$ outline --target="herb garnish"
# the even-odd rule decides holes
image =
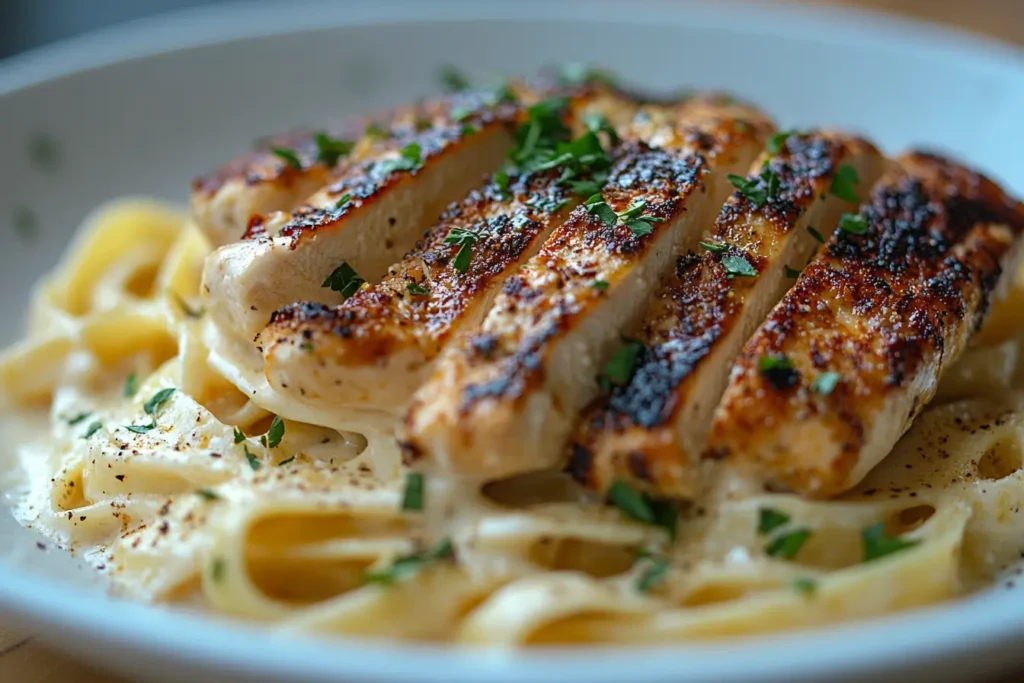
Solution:
[[[800,274],[800,270],[795,269],[785,264],[784,270],[786,277],[793,279],[798,278]]]
[[[634,340],[626,339],[622,345],[605,365],[601,374],[598,378],[598,383],[602,390],[608,391],[614,386],[624,386],[630,381],[640,356],[645,348],[642,342]]]
[[[891,537],[886,534],[884,523],[880,522],[862,530],[862,538],[864,555],[863,562],[869,562],[894,553],[914,547],[920,543],[920,539],[905,540],[899,537]]]
[[[363,579],[365,583],[374,583],[386,585],[414,576],[426,564],[454,557],[454,551],[450,539],[445,538],[432,548],[422,552],[398,557],[386,568],[364,572]]]
[[[335,166],[340,158],[349,154],[354,146],[353,141],[332,138],[325,132],[318,132],[315,137],[318,153],[317,157],[319,161],[330,167]]]
[[[339,210],[345,209],[346,205],[350,202],[352,197],[350,193],[345,193],[339,198],[335,204],[334,209]]]
[[[587,212],[598,217],[604,224],[610,227],[620,222],[631,230],[636,238],[653,233],[652,223],[658,223],[665,222],[663,218],[642,215],[648,204],[645,200],[636,200],[625,210],[621,212],[615,212],[604,200],[601,194],[594,194],[586,200]]]
[[[842,378],[838,372],[828,371],[819,375],[812,383],[811,388],[816,393],[827,396],[831,394]]]
[[[842,164],[836,171],[831,184],[830,191],[833,195],[848,202],[855,203],[859,201],[855,186],[859,183],[859,178],[855,169],[851,166],[847,164]]]
[[[503,170],[494,173],[494,183],[498,191],[499,198],[505,200],[510,198],[509,185],[509,176],[507,172]]]
[[[792,370],[794,367],[792,360],[783,355],[765,355],[760,358],[758,364],[758,369],[763,373],[779,370]]]
[[[578,63],[569,63],[560,66],[558,70],[558,80],[560,84],[570,86],[595,84],[614,85],[615,77],[608,71]]]
[[[814,239],[820,243],[824,244],[825,240],[819,231],[812,226],[808,226],[807,230]]]
[[[214,501],[220,499],[219,495],[213,491],[209,489],[201,489],[196,491],[196,494],[208,501]]]
[[[235,444],[243,442],[246,438],[245,434],[238,428],[235,426],[233,434]]]
[[[655,556],[645,552],[641,556],[641,558],[650,560],[648,566],[640,576],[635,584],[638,591],[646,593],[653,589],[655,585],[661,581],[667,572],[670,562],[667,558]]]
[[[727,177],[730,183],[757,208],[761,207],[778,193],[780,183],[778,175],[769,168],[764,168],[755,180],[749,180],[741,176],[730,173]]]
[[[172,293],[179,307],[187,317],[195,319],[201,318],[205,313],[205,307],[194,308],[180,295],[176,293]]]
[[[758,272],[743,256],[735,255],[724,255],[721,259],[722,264],[726,271],[729,279],[739,276],[750,277],[756,277]]]
[[[758,534],[766,534],[786,524],[791,520],[790,516],[783,512],[770,508],[763,507],[759,509],[759,521],[757,530]]]
[[[102,428],[102,423],[99,421],[93,421],[89,426],[83,434],[81,438],[87,439],[94,435],[98,431]]]
[[[863,234],[867,231],[868,227],[866,219],[860,215],[847,213],[840,216],[839,229],[849,234]]]
[[[596,279],[591,283],[591,287],[597,290],[602,291],[607,290],[609,284],[607,281]]]
[[[341,294],[345,300],[354,295],[365,282],[347,262],[342,262],[324,281],[321,286],[332,290]]]
[[[250,451],[247,446],[243,446],[245,455],[249,465],[254,472],[260,469],[261,463],[257,456]]]
[[[675,538],[678,515],[671,503],[653,500],[647,496],[635,490],[622,481],[615,481],[608,490],[608,499],[613,504],[626,516],[641,522],[663,527],[669,532],[670,538]]]
[[[405,487],[401,506],[401,510],[406,511],[420,511],[423,509],[424,489],[424,478],[423,474],[416,472],[411,472],[407,474],[405,481]]]
[[[122,393],[124,397],[129,398],[135,395],[138,390],[138,379],[136,374],[132,373],[126,377],[124,387]]]
[[[722,244],[710,243],[701,241],[698,244],[709,252],[719,254],[723,253],[728,250],[729,246],[728,244]]]
[[[169,387],[159,391],[150,398],[143,406],[145,413],[154,417],[157,413],[176,391],[175,387]]]
[[[296,460],[296,455],[293,455],[288,458],[285,459],[278,463],[277,464],[278,467],[284,466],[291,463]]]
[[[620,141],[620,137],[615,129],[604,115],[596,113],[586,113],[581,117],[581,121],[586,125],[589,131],[596,133],[605,133],[611,145],[617,145]]]
[[[472,230],[460,228],[453,228],[445,238],[444,243],[448,245],[459,246],[459,250],[451,262],[452,266],[458,273],[467,273],[472,255],[472,247],[480,238],[479,234]]]
[[[444,89],[448,92],[454,93],[467,90],[470,86],[470,82],[463,72],[451,65],[446,65],[441,68],[439,74],[439,79]]]
[[[451,108],[449,114],[452,119],[457,122],[463,121],[475,114],[477,110],[470,107],[462,106],[458,106]]]
[[[396,171],[415,171],[420,169],[423,165],[422,149],[419,143],[415,142],[411,142],[401,149],[398,157],[383,160],[377,163],[377,169],[381,174],[386,175]]]
[[[281,159],[285,161],[287,165],[296,170],[302,170],[303,166],[301,161],[294,150],[286,148],[276,147],[271,149],[272,153]]]
[[[213,558],[211,565],[211,577],[214,582],[217,583],[221,582],[224,578],[226,570],[226,563],[224,559],[220,557]]]
[[[790,130],[788,131],[781,131],[774,134],[769,137],[766,144],[766,149],[769,153],[774,155],[780,152],[784,144],[789,137],[795,134],[795,131]]]
[[[781,390],[791,388],[799,382],[799,375],[792,361],[784,355],[765,355],[758,360],[758,370],[772,386]]]
[[[157,424],[155,420],[151,420],[150,424],[142,425],[126,425],[125,428],[129,431],[139,434],[143,434],[148,432],[155,428]]]
[[[807,577],[800,577],[795,579],[791,583],[792,588],[807,597],[811,596],[817,591],[818,583],[815,579]]]
[[[371,122],[366,128],[364,134],[368,137],[376,139],[384,139],[390,137],[390,132],[377,122]]]
[[[266,445],[271,448],[277,447],[280,443],[285,433],[285,426],[283,421],[280,417],[275,415],[273,419],[270,427],[266,435]]]
[[[69,425],[75,425],[83,421],[93,414],[91,411],[84,411],[71,418],[67,421]]]
[[[798,529],[778,536],[771,541],[765,548],[765,552],[768,556],[775,557],[780,557],[786,559],[793,559],[810,536],[812,532],[808,529]]]
[[[422,284],[413,282],[407,282],[406,289],[409,294],[415,296],[424,296],[429,294],[430,290]]]

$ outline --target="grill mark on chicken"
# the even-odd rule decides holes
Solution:
[[[822,217],[850,205],[825,195],[838,168],[853,156],[869,184],[881,169],[882,157],[869,142],[828,133],[789,135],[780,146],[780,153],[756,162],[746,181],[765,183],[762,174],[767,170],[778,180],[778,189],[760,206],[740,191],[733,194],[704,238],[715,249],[683,254],[677,261],[674,276],[667,278],[638,337],[644,344],[630,379],[594,403],[577,432],[575,449],[596,450],[591,461],[596,469],[583,472],[582,482],[603,490],[615,480],[635,480],[639,486],[661,494],[690,495],[687,487],[696,483],[694,442],[701,442],[711,417],[708,411],[717,402],[724,387],[720,365],[733,362],[726,336],[742,335],[766,313],[765,304],[771,305],[783,294],[788,280],[782,271],[786,254],[814,244],[809,234],[793,234],[802,215]],[[736,276],[726,268],[725,259],[741,259],[756,272],[756,276]],[[677,430],[693,436],[689,443],[680,443]],[[775,266],[770,280],[761,280],[770,266]]]
[[[1020,251],[1020,235],[1024,228],[1024,207],[984,176],[933,154],[913,153],[901,158],[902,168],[879,183],[861,214],[869,229],[863,234],[837,233],[747,345],[736,366],[729,389],[718,409],[710,440],[710,455],[731,457],[756,464],[772,484],[819,496],[834,495],[854,484],[887,453],[917,411],[929,401],[944,370],[953,362],[984,318],[991,295]],[[792,383],[772,383],[757,368],[760,357],[784,355],[793,362]],[[813,381],[824,371],[838,372],[842,380],[825,396],[812,391]]]

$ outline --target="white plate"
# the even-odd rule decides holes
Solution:
[[[0,315],[19,320],[31,283],[57,260],[73,229],[92,206],[120,194],[151,194],[183,201],[191,177],[244,148],[256,135],[301,122],[314,123],[398,102],[434,89],[437,66],[451,62],[478,74],[532,72],[542,65],[571,60],[604,64],[642,85],[715,87],[733,90],[765,106],[785,126],[832,125],[861,130],[892,151],[917,142],[964,157],[1024,194],[1024,145],[1019,130],[1024,111],[1024,58],[1020,52],[943,30],[863,13],[728,2],[455,3],[403,2],[231,5],[139,22],[0,63]],[[0,609],[41,631],[43,639],[109,668],[162,680],[342,681],[557,682],[812,681],[850,678],[948,680],[977,676],[1024,657],[1024,593],[996,589],[961,602],[879,621],[781,637],[643,651],[613,650],[510,653],[466,652],[349,640],[281,640],[245,625],[109,599],[69,563],[35,549],[35,540],[4,515],[0,529]],[[33,166],[26,148],[38,133],[57,140],[63,157],[56,171]],[[27,207],[39,218],[35,238],[18,237],[9,218],[17,207]],[[0,341],[10,342],[19,331],[7,325]]]

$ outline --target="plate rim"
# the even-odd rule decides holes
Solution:
[[[376,681],[427,680],[474,683],[485,679],[494,683],[528,678],[538,681],[644,680],[649,682],[777,680],[882,670],[897,662],[934,662],[955,655],[1001,646],[1024,635],[1024,599],[1006,601],[998,588],[963,600],[891,616],[823,628],[818,632],[801,631],[711,644],[693,642],[655,648],[583,648],[535,651],[472,651],[343,637],[294,639],[284,649],[278,636],[243,622],[131,602],[65,587],[0,565],[0,608],[47,629],[41,638],[82,652],[88,643],[117,644],[155,662],[186,658],[204,668],[327,681],[343,676]],[[511,16],[539,20],[573,20],[580,4],[569,1],[537,3],[503,1],[471,4],[454,0],[439,0],[428,7],[414,0],[390,0],[378,3],[330,3],[325,0],[295,0],[291,2],[234,2],[161,14],[68,39],[0,61],[0,97],[105,66],[215,44],[343,26],[401,21],[494,21]],[[634,23],[640,7],[648,7],[683,23],[723,27],[723,16],[739,8],[748,15],[745,27],[759,21],[758,32],[784,37],[816,31],[830,40],[881,48],[886,36],[900,35],[905,44],[943,58],[970,59],[977,67],[997,71],[1024,84],[1024,48],[932,23],[855,8],[744,0],[691,0],[670,6],[656,0],[640,0],[629,5]],[[603,21],[625,20],[623,3],[599,0],[587,4],[589,19]],[[63,634],[86,637],[72,646],[57,639]],[[246,22],[226,21],[245,11]],[[871,652],[875,661],[865,661],[864,652]]]

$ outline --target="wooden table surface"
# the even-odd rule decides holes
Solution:
[[[860,6],[895,12],[953,25],[961,29],[997,37],[1006,41],[1024,44],[1024,0],[846,0],[833,0],[832,4]],[[99,672],[46,649],[34,641],[32,635],[6,626],[0,614],[0,681],[14,683],[127,683],[107,674]],[[1019,672],[1002,679],[1007,683],[1024,680],[1024,673]],[[794,0],[803,3],[823,2],[827,0]]]

